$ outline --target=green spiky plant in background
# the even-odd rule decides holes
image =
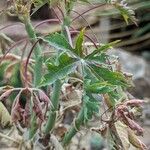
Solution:
[[[28,36],[24,39],[18,42],[26,41],[32,45],[31,49],[27,49],[25,44],[24,50],[28,50],[27,58],[23,53],[21,58],[9,53],[14,45],[7,50],[1,57],[1,69],[7,71],[7,75],[15,76],[18,72],[19,84],[8,82],[2,85],[6,85],[1,88],[1,92],[0,101],[7,101],[9,96],[14,92],[16,95],[12,102],[11,115],[13,123],[16,127],[20,126],[26,130],[20,135],[23,135],[22,140],[30,141],[31,149],[34,149],[35,143],[38,143],[45,148],[51,147],[62,149],[68,147],[72,140],[72,139],[83,127],[98,133],[109,140],[108,145],[110,149],[129,149],[130,145],[132,145],[140,149],[146,149],[146,145],[137,138],[143,134],[143,129],[134,121],[135,112],[135,108],[139,108],[143,101],[135,99],[130,100],[125,90],[132,85],[131,76],[121,71],[117,58],[107,54],[107,51],[111,49],[119,42],[118,40],[107,44],[99,44],[99,41],[95,41],[88,36],[84,27],[80,32],[72,27],[72,20],[78,19],[79,15],[76,19],[69,17],[76,3],[87,3],[94,6],[92,9],[100,7],[107,4],[112,6],[119,10],[126,22],[131,21],[136,22],[134,11],[128,6],[127,2],[123,0],[121,1],[113,1],[63,0],[52,1],[42,0],[34,0],[30,1],[26,0],[13,0],[13,2],[8,9],[9,13],[17,16],[23,24]],[[30,8],[32,3],[34,3],[36,11],[47,2],[51,8],[58,7],[63,18],[60,18],[56,12],[56,17],[55,21],[61,24],[61,33],[54,33],[41,36],[37,36],[34,26],[32,24],[30,17]],[[77,88],[75,83],[78,83],[81,93],[81,101],[76,112],[76,116],[67,129],[66,127],[67,132],[60,137],[55,134],[58,124],[63,124],[63,119],[59,119],[65,114],[61,112],[62,97],[64,97],[62,90],[64,85],[68,84],[73,88]],[[99,116],[100,112],[99,123],[98,128],[88,127],[88,124],[93,121],[94,117]],[[49,50],[50,56],[44,56],[44,46],[45,44],[49,46]],[[92,52],[90,47],[85,45],[85,36],[92,44]],[[57,142],[53,143],[51,139],[54,135]],[[72,35],[77,35],[74,41]],[[50,49],[54,50],[52,55]],[[25,146],[21,142],[21,147]],[[17,68],[14,72],[11,70]],[[10,64],[13,60],[14,64]],[[7,61],[9,63],[4,65]],[[68,109],[64,107],[63,110]],[[55,20],[49,20],[50,22]]]

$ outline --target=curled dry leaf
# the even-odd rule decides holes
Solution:
[[[44,102],[45,106],[45,110],[44,119],[46,116],[46,114],[48,107],[53,107],[53,106],[50,99],[45,93],[45,92],[40,89],[38,89],[37,93],[38,91],[37,95],[40,101],[40,102]]]
[[[21,117],[23,109],[21,107],[20,102],[19,104],[21,94],[22,92],[22,90],[21,90],[16,97],[12,105],[11,115],[12,117],[12,121],[15,122],[22,120],[21,119]]]
[[[125,150],[129,150],[130,146],[130,143],[128,139],[128,130],[127,129],[128,127],[120,121],[118,121],[115,123],[115,127],[117,132],[116,134],[118,134],[118,136],[120,139],[122,143],[122,147],[123,146],[122,148]]]
[[[115,112],[113,117],[114,119],[114,117],[119,118],[120,122],[121,121],[133,130],[136,131],[137,135],[143,135],[143,130],[140,126],[140,125],[137,124],[134,119],[134,114],[132,112],[130,107],[127,106],[132,106],[132,105],[136,107],[138,107],[144,102],[141,100],[134,99],[134,100],[127,101],[118,105],[118,106],[115,110]]]
[[[7,99],[14,90],[15,89],[10,89],[6,91],[0,96],[0,101],[3,100]]]
[[[46,95],[44,91],[40,90],[38,90],[38,93],[39,99],[45,103],[50,103],[51,106],[52,104],[50,98]]]
[[[38,123],[40,127],[41,125],[44,120],[45,116],[46,110],[42,108],[46,107],[47,109],[47,107],[50,102],[50,100],[46,94],[42,91],[38,89],[26,88],[21,88],[18,90],[20,90],[15,99],[12,106],[12,110],[11,113],[13,122],[21,121],[22,122],[24,126],[28,127],[30,123],[32,111],[35,113],[36,117],[36,120]],[[25,100],[24,103],[22,102],[22,98],[26,99]],[[44,104],[42,107],[42,103],[40,102],[44,102]],[[30,104],[32,103],[33,105]],[[43,111],[45,110],[45,112]]]
[[[144,129],[139,126],[141,125],[139,125],[133,120],[132,120],[129,118],[124,114],[123,113],[123,117],[122,121],[133,130],[136,131],[137,135],[143,135],[144,130],[142,130]]]
[[[30,118],[30,109],[31,103],[29,98],[26,102],[25,107],[23,114],[23,123],[27,125],[28,126],[30,121],[29,116]]]
[[[23,121],[23,123],[26,127],[27,126],[30,124],[31,111],[32,110],[34,111],[37,117],[38,120],[39,118],[39,123],[41,126],[41,122],[44,120],[44,116],[42,110],[41,103],[38,97],[34,91],[32,89],[28,88],[23,88],[23,90],[22,88],[16,97],[13,103],[11,115],[12,115],[12,120],[15,122],[19,121]],[[21,101],[21,96],[25,96],[26,100],[25,102],[25,106],[23,108]],[[32,106],[31,105],[31,99],[33,103],[33,106]],[[32,108],[32,109],[30,108],[32,107]]]
[[[12,122],[11,117],[5,106],[4,106],[2,102],[0,102],[0,126],[4,128],[5,127],[8,125],[12,125]]]
[[[125,104],[127,106],[132,106],[137,107],[141,106],[144,102],[143,100],[135,99],[131,99],[133,100],[126,101]]]
[[[147,146],[139,139],[138,138],[132,130],[128,128],[128,137],[131,144],[135,147],[141,150],[147,150]]]
[[[33,99],[34,107],[33,105],[33,110],[38,118],[39,118],[39,123],[41,126],[41,124],[44,120],[44,115],[42,111],[42,106],[41,108],[40,102],[38,97],[34,92],[33,97],[34,95]]]

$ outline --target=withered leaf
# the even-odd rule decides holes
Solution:
[[[142,127],[139,125],[137,124],[139,123],[137,123],[133,120],[129,118],[124,114],[123,115],[123,119],[124,117],[123,122],[133,130],[136,131],[137,135],[143,135],[143,131],[144,132]]]
[[[133,99],[128,101],[127,102],[126,100],[125,105],[130,106],[138,107],[142,105],[144,102],[145,101],[137,99]]]
[[[4,106],[2,102],[0,102],[0,126],[4,128],[5,127],[8,125],[12,125],[12,122],[11,117],[8,111],[5,106]]]
[[[52,106],[50,98],[46,95],[44,91],[40,90],[38,90],[38,93],[39,99],[45,103],[50,103]]]
[[[1,95],[0,97],[0,101],[3,100],[7,99],[13,91],[13,89],[10,89],[8,90]]]
[[[122,143],[123,149],[125,150],[129,150],[130,144],[129,140],[128,139],[128,129],[127,131],[128,127],[120,121],[116,121],[118,122],[115,122],[115,127],[118,135]]]
[[[131,144],[135,147],[141,150],[146,150],[147,148],[147,146],[139,139],[138,138],[132,130],[128,128],[128,137]]]

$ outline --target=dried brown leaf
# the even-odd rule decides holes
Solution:
[[[21,94],[22,92],[22,90],[21,90],[16,97],[12,105],[11,115],[12,117],[12,121],[14,122],[18,122],[16,121],[21,120],[22,109],[20,103],[19,104]]]
[[[147,150],[147,146],[139,139],[138,138],[132,130],[128,128],[128,137],[131,144],[135,147],[141,150]]]
[[[125,105],[130,106],[138,107],[142,105],[144,102],[145,101],[137,99],[133,99],[128,101],[127,102],[126,100]]]
[[[15,89],[10,89],[8,90],[1,95],[0,97],[0,101],[3,100],[7,99],[13,91]]]
[[[136,131],[137,135],[143,135],[144,130],[142,130],[144,129],[133,120],[129,118],[124,114],[123,113],[123,117],[122,121],[133,130]]]
[[[120,121],[116,121],[118,122],[115,122],[115,127],[118,135],[122,143],[123,148],[122,146],[122,148],[125,150],[129,150],[130,144],[128,137],[128,130],[127,129],[128,127]]]
[[[38,118],[39,118],[39,124],[40,126],[43,120],[44,122],[44,114],[42,110],[41,104],[37,95],[35,93],[33,94],[34,96],[33,101],[34,107],[33,105],[33,110]]]
[[[46,103],[50,103],[52,106],[50,98],[46,95],[44,91],[40,90],[38,90],[39,99],[42,101]]]

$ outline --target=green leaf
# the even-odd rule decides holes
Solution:
[[[112,46],[114,46],[120,42],[120,40],[116,40],[116,41],[111,42],[107,44],[103,44],[99,49],[98,47],[98,51],[102,52],[103,50],[103,52],[108,50],[112,48],[114,47]]]
[[[99,53],[104,52],[105,52],[110,49],[114,47],[112,46],[115,46],[118,42],[119,44],[120,40],[115,40],[117,41],[114,41],[110,43],[101,45],[101,46],[90,54],[85,57],[85,59],[86,59],[90,58]]]
[[[97,82],[103,82],[103,80],[101,80],[98,78],[97,77],[95,74],[94,75],[90,68],[85,65],[84,67],[83,65],[83,73],[85,81],[86,82],[94,83]]]
[[[85,85],[85,89],[87,92],[100,94],[104,94],[115,90],[116,88],[116,86],[114,86],[106,82],[97,82],[97,83]]]
[[[83,46],[82,45],[84,40],[84,36],[85,28],[82,30],[81,31],[77,38],[75,48],[75,52],[78,56],[82,57],[83,53],[82,54],[83,50]]]
[[[115,90],[113,91],[111,91],[107,93],[104,95],[105,101],[105,102],[109,108],[111,107],[115,107],[116,105],[117,104],[121,102],[127,98],[125,93],[121,87],[122,86],[117,86]]]
[[[87,96],[86,94],[83,98],[84,107],[83,105],[84,109],[84,122],[85,124],[88,120],[92,119],[92,116],[97,113],[99,112],[100,103],[91,96]]]
[[[89,0],[80,0],[78,1],[89,3]]]
[[[106,68],[95,66],[97,65],[90,65],[89,67],[93,73],[94,74],[99,78],[103,78],[103,80],[108,82],[109,83],[113,85],[128,86],[129,86],[129,84],[125,78],[125,76],[121,73],[116,71],[112,71]]]
[[[75,69],[77,62],[78,61],[70,57],[66,54],[63,54],[59,56],[58,60],[59,64],[56,65],[55,63],[50,61],[51,62],[47,62],[48,73],[45,75],[44,76],[42,79],[40,86],[44,86],[54,83],[57,79],[61,79],[68,75],[70,73]]]
[[[101,53],[97,55],[91,55],[86,59],[85,60],[89,63],[93,63],[102,64],[106,65],[106,60],[107,62],[108,55],[105,54],[105,53]]]
[[[49,43],[49,45],[54,47],[55,48],[59,50],[70,51],[74,51],[74,50],[66,39],[63,35],[58,33],[53,33],[55,34],[51,34],[47,36],[44,38],[42,38],[42,40],[48,43]]]

